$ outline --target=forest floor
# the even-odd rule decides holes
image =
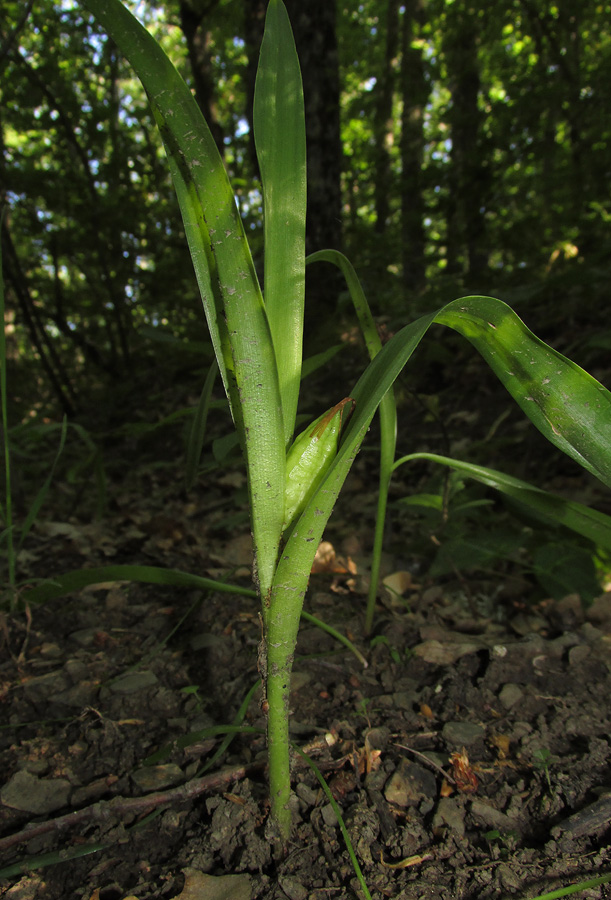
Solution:
[[[410,571],[396,535],[384,566],[399,594],[382,588],[372,637],[362,633],[375,485],[357,465],[328,536],[334,549],[312,577],[306,609],[350,637],[367,659],[368,667],[325,632],[305,622],[300,633],[292,689],[292,736],[321,769],[340,808],[373,900],[528,898],[611,870],[611,594],[604,594],[586,609],[577,596],[532,600],[498,576],[429,578]],[[255,691],[243,721],[250,731],[237,733],[221,758],[204,770],[225,736],[210,729],[231,724],[258,677],[256,663],[260,626],[256,601],[246,596],[113,582],[2,618],[0,765],[0,896],[15,900],[286,900],[340,900],[362,896],[337,819],[311,768],[294,758],[294,831],[287,857],[275,860],[267,831],[264,717]],[[135,562],[185,570],[250,586],[251,547],[246,516],[230,511],[244,492],[244,475],[236,470],[203,482],[187,499],[168,468],[125,466],[103,521],[86,523],[76,516],[40,517],[21,562],[38,578],[85,566]],[[611,898],[611,887],[603,885],[579,896]]]

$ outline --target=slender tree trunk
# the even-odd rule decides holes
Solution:
[[[375,215],[375,231],[379,234],[384,234],[387,228],[390,211],[390,199],[392,183],[390,148],[394,140],[393,103],[395,88],[398,46],[399,46],[399,0],[388,0],[386,12],[386,44],[383,70],[380,74],[376,91],[376,102],[373,125],[375,145],[374,199]]]
[[[469,276],[470,284],[474,289],[487,268],[488,256],[485,222],[485,213],[489,184],[489,162],[486,156],[478,104],[480,85],[477,50],[478,42],[476,11],[458,0],[449,9],[444,45],[451,88],[452,102],[450,117],[452,143],[451,158],[450,202],[448,212],[448,270],[455,271],[462,269]]]
[[[6,271],[7,281],[11,286],[16,298],[34,349],[38,354],[43,370],[64,413],[70,417],[74,415],[74,394],[68,377],[59,360],[40,320],[39,313],[32,299],[11,237],[5,222],[1,237],[3,244],[3,254]]]
[[[224,133],[217,116],[215,88],[211,65],[210,45],[211,37],[209,27],[210,17],[218,5],[219,0],[206,0],[197,3],[192,0],[180,0],[180,21],[182,30],[186,40],[197,102],[209,126],[218,149],[222,157],[224,156]]]
[[[306,230],[306,253],[321,249],[342,249],[341,151],[339,104],[339,65],[336,35],[336,0],[287,0],[286,4],[294,35],[301,68],[304,91],[306,129],[308,186]],[[319,324],[326,325],[343,285],[340,276],[326,265],[315,264],[307,269],[306,292],[306,329],[310,328],[312,341]],[[252,101],[259,48],[263,32],[266,4],[261,0],[245,0],[245,31],[249,61],[247,96],[249,100],[247,113],[252,132]]]
[[[421,0],[408,0],[404,4],[403,19],[401,33],[402,54],[401,75],[402,112],[401,123],[401,224],[403,279],[406,289],[412,293],[423,289],[425,278],[425,243],[422,171],[424,147],[424,112],[429,93],[421,51],[412,45],[423,10]]]

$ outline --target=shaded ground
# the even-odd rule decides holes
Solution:
[[[306,609],[350,636],[369,661],[367,668],[325,632],[303,623],[293,681],[293,737],[324,772],[341,810],[374,900],[526,898],[611,870],[611,833],[611,595],[604,595],[585,611],[577,596],[538,602],[531,581],[499,564],[476,578],[424,576],[418,566],[417,535],[397,513],[385,564],[403,598],[382,590],[373,638],[363,637],[367,561],[376,499],[367,453],[361,454],[328,534],[346,565],[331,564],[312,577]],[[107,584],[3,619],[0,670],[0,895],[15,900],[173,900],[340,900],[362,896],[333,810],[310,769],[295,758],[295,833],[286,859],[274,861],[267,833],[264,721],[255,692],[243,719],[248,732],[236,735],[221,757],[214,758],[224,738],[217,726],[231,725],[257,679],[256,654],[261,631],[255,601],[245,596],[126,584]],[[174,445],[164,455],[157,445],[146,466],[139,447],[122,449],[106,518],[98,525],[65,511],[37,523],[20,563],[33,577],[111,563],[162,565],[250,586],[250,546],[242,471],[230,467],[185,498],[177,485]],[[447,448],[421,434],[419,447],[481,460],[484,439],[506,408],[484,382],[475,425],[459,400],[452,420],[470,442],[466,453],[450,429]],[[558,489],[589,502],[588,489],[552,470],[526,437],[511,460],[559,481]],[[611,887],[604,885],[581,895],[592,898],[611,897]]]
[[[409,607],[388,601],[380,608],[374,648],[361,635],[363,600],[356,592],[358,577],[314,575],[309,610],[351,635],[370,660],[367,669],[319,629],[303,626],[295,669],[293,700],[294,739],[307,749],[325,773],[339,803],[373,898],[526,898],[609,868],[611,759],[609,705],[610,686],[611,598],[605,595],[583,616],[577,597],[502,616],[480,597],[468,599],[455,588],[435,586],[409,593]],[[260,628],[254,601],[238,596],[202,596],[166,588],[114,584],[33,611],[30,625],[22,616],[6,619],[3,688],[2,768],[4,775],[0,812],[3,836],[110,798],[135,798],[194,781],[222,738],[201,730],[231,722],[256,676],[255,657]],[[333,811],[308,767],[295,763],[295,835],[287,859],[275,864],[265,830],[267,806],[261,735],[238,735],[214,770],[251,765],[249,776],[223,783],[185,803],[166,803],[145,825],[128,808],[101,821],[85,815],[75,827],[51,831],[2,852],[2,866],[59,849],[71,853],[95,843],[106,845],[96,853],[2,880],[2,896],[13,898],[238,898],[346,898],[360,895]],[[143,764],[154,752],[193,732],[195,736],[155,765]],[[240,563],[247,540],[224,547],[231,559],[217,559],[218,570]],[[246,724],[261,728],[265,725],[255,696],[248,709]],[[605,886],[587,896],[611,896]]]

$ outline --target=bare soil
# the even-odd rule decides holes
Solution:
[[[307,609],[351,636],[368,658],[367,668],[325,633],[307,624],[302,628],[294,674],[293,737],[318,762],[337,800],[373,898],[465,898],[530,897],[608,869],[611,797],[610,694],[611,597],[605,595],[584,613],[577,597],[500,617],[491,615],[489,603],[440,586],[410,592],[409,606],[386,601],[379,607],[374,645],[362,636],[363,599],[355,590],[353,577],[314,575]],[[287,857],[275,860],[268,836],[264,737],[257,732],[237,735],[213,770],[222,777],[199,793],[200,772],[223,738],[205,729],[231,723],[256,677],[256,651],[260,629],[255,601],[237,595],[205,596],[165,587],[109,585],[31,611],[31,621],[20,615],[5,619],[1,747],[1,835],[14,835],[33,823],[57,822],[49,830],[2,850],[2,865],[35,863],[60,850],[54,864],[1,879],[2,897],[107,900],[162,898],[345,898],[361,896],[335,815],[310,768],[295,759],[294,834]],[[244,723],[263,730],[265,720],[254,695]],[[167,802],[133,808],[130,801],[167,791]],[[611,889],[602,886],[586,896],[610,897]],[[71,828],[63,816],[81,810]],[[61,854],[81,853],[96,850],[61,862]],[[168,751],[155,761],[148,758],[164,747]],[[176,795],[181,784],[194,796]]]
[[[394,582],[402,596],[381,589],[373,635],[363,635],[368,556],[375,503],[375,483],[359,460],[327,536],[344,563],[330,558],[312,578],[305,609],[349,636],[367,659],[367,666],[326,632],[304,621],[295,660],[292,699],[292,737],[318,765],[334,794],[373,900],[484,900],[533,897],[611,870],[611,593],[586,607],[576,595],[545,601],[503,568],[474,577],[422,577],[409,549],[415,536],[393,531],[384,572],[406,572]],[[255,690],[230,745],[219,751],[258,677],[256,661],[261,628],[256,602],[250,597],[161,586],[110,583],[2,618],[0,682],[0,896],[16,900],[340,900],[363,897],[335,813],[312,770],[294,754],[294,831],[287,855],[278,857],[269,833],[263,713]],[[132,470],[127,457],[112,489],[108,515],[98,524],[64,511],[39,520],[20,559],[21,570],[41,579],[84,566],[134,562],[180,569],[250,587],[250,549],[243,474],[229,468],[185,498],[176,482],[173,448],[166,469],[155,461]],[[581,897],[611,898],[610,885],[588,889]],[[495,402],[488,418],[494,422],[501,408]]]

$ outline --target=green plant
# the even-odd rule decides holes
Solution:
[[[303,493],[290,523],[286,521],[287,497],[294,495],[293,467],[286,465],[294,433],[301,378],[305,271],[304,236],[306,183],[303,96],[299,67],[289,21],[281,0],[270,0],[255,89],[255,141],[261,171],[265,218],[264,297],[261,291],[231,188],[212,136],[192,96],[163,51],[118,0],[83,0],[131,63],[146,89],[165,145],[218,365],[247,467],[257,589],[261,603],[264,632],[260,656],[266,698],[271,812],[281,843],[286,846],[291,828],[288,705],[291,668],[304,597],[315,552],[342,486],[378,407],[383,418],[382,468],[378,524],[383,523],[389,481],[394,468],[407,458],[394,463],[395,417],[391,386],[432,324],[439,323],[455,329],[473,343],[537,427],[554,444],[608,484],[611,480],[608,428],[611,420],[611,395],[588,374],[538,340],[503,302],[479,295],[456,300],[409,325],[382,347],[354,271],[345,258],[326,250],[309,261],[331,261],[344,271],[368,344],[371,362],[351,392],[354,412],[342,431],[336,454],[325,455],[325,472],[320,476],[318,448],[314,445],[310,467],[299,466],[299,491]],[[611,549],[610,520],[575,504],[567,504],[516,480],[470,466],[469,476],[494,480],[498,489],[516,492],[522,501],[564,517],[566,524]],[[335,415],[329,412],[325,429],[307,431],[311,442],[322,440]],[[427,456],[450,466],[456,461]],[[381,530],[377,530],[376,548],[381,547]],[[368,623],[374,613],[370,595]]]
[[[550,772],[550,764],[554,762],[552,755],[548,748],[537,748],[533,753],[533,766],[537,769],[542,772],[545,778],[548,788],[551,792],[552,788]]]

